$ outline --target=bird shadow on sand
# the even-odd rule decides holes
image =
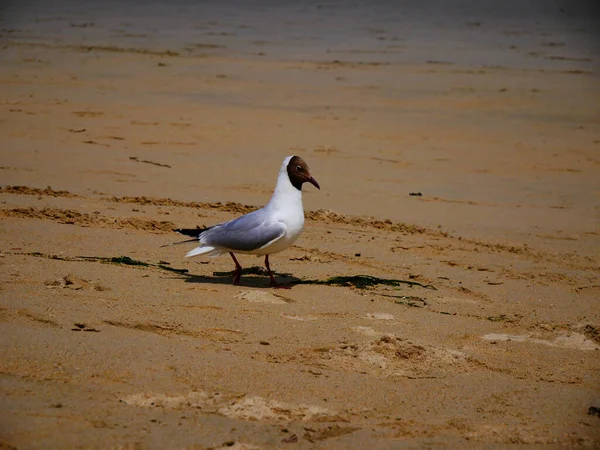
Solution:
[[[268,273],[264,268],[257,266],[242,269],[241,279],[239,285],[241,287],[264,288],[271,287]],[[187,283],[216,284],[221,284],[228,285],[232,284],[234,273],[233,271],[227,271],[225,272],[213,272],[212,276],[191,274],[188,272],[179,274]],[[303,280],[296,278],[290,274],[273,272],[278,284],[283,287],[292,287],[297,284],[301,284]]]
[[[415,287],[419,287],[433,290],[437,290],[433,285],[420,283],[415,281],[381,278],[369,275],[335,276],[324,280],[314,279],[300,279],[288,273],[281,273],[273,272],[278,284],[287,287],[293,287],[297,285],[312,285],[331,286],[352,287],[360,289],[366,289],[381,286],[398,287],[402,286]],[[268,276],[268,272],[263,268],[259,266],[252,267],[243,269],[240,286],[252,287],[259,288],[270,287]],[[185,282],[196,283],[232,284],[233,271],[229,272],[213,272],[213,276],[194,275],[187,273],[180,274],[185,278]]]
[[[183,278],[187,283],[222,284],[232,284],[233,278],[233,272],[213,272],[213,276],[191,274],[188,269],[180,269],[171,267],[169,262],[163,261],[153,263],[136,260],[128,256],[110,257],[84,256],[70,256],[47,254],[36,252],[8,252],[4,254],[14,254],[45,258],[63,261],[86,262],[95,262],[123,266],[130,266],[151,269],[156,269],[172,273],[179,279]],[[303,284],[310,285],[343,286],[364,289],[380,286],[398,287],[402,286],[415,287],[436,290],[432,284],[423,284],[415,281],[383,278],[367,275],[335,276],[324,280],[312,279],[299,279],[287,273],[281,273],[273,272],[279,285],[290,287]],[[242,269],[241,286],[260,288],[271,286],[267,271],[259,266]]]

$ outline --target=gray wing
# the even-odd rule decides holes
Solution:
[[[201,233],[199,237],[201,242],[208,245],[225,248],[230,250],[245,251],[252,251],[260,248],[271,242],[280,238],[285,234],[286,227],[283,223],[279,222],[268,221],[267,215],[261,210],[257,210],[234,220],[221,224],[215,226]]]

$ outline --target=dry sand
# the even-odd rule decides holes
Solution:
[[[227,33],[215,23],[204,41],[188,52],[12,38],[5,29],[0,68],[1,280],[0,449],[98,448],[367,448],[498,447],[529,444],[598,448],[600,442],[600,326],[600,76],[596,70],[567,59],[561,67],[535,68],[549,61],[533,58],[532,67],[475,66],[446,61],[376,62],[371,55],[315,60],[269,57],[269,42],[257,42],[255,53],[236,53],[214,41]],[[173,228],[207,226],[263,205],[270,196],[282,158],[292,153],[304,157],[323,190],[305,186],[306,227],[296,246],[270,259],[281,281],[296,284],[291,290],[271,290],[265,273],[245,275],[240,286],[232,286],[230,258],[184,260],[188,247],[160,247],[180,239]],[[331,277],[358,275],[407,281],[396,286],[323,285]],[[549,58],[562,48],[556,37],[542,37],[539,51]],[[241,256],[244,267],[261,266],[262,260]]]

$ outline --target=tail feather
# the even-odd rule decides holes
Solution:
[[[200,255],[213,256],[217,256],[221,254],[223,252],[211,246],[199,246],[188,252],[185,256],[187,257],[191,257]],[[219,253],[217,254],[214,253]]]
[[[174,229],[175,232],[188,236],[198,238],[201,233],[209,229],[210,227],[201,228],[197,226],[196,228],[182,228]]]
[[[187,240],[171,243],[163,245],[160,247],[162,248],[175,245],[178,245],[191,242],[198,242],[198,238],[195,238]]]

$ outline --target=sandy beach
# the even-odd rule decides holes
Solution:
[[[407,2],[403,9],[383,0],[366,7],[354,2],[260,2],[252,8],[245,2],[99,3],[63,1],[50,7],[33,1],[7,7],[2,16],[0,64],[0,237],[0,449],[36,449],[515,448],[600,448],[600,81],[597,32],[575,3],[562,9],[538,1],[519,11],[513,1],[502,11],[431,9]],[[260,258],[239,256],[246,272],[239,287],[231,284],[233,265],[230,257],[184,259],[193,244],[160,247],[184,239],[174,229],[210,226],[263,206],[270,198],[282,160],[289,155],[301,155],[322,187],[304,186],[305,231],[293,247],[270,258],[278,281],[294,286],[290,290],[271,289]]]

